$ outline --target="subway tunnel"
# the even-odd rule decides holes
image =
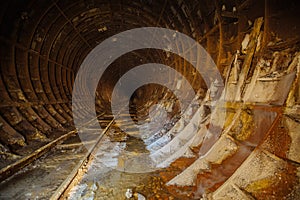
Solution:
[[[1,2],[0,30],[0,199],[300,199],[300,27],[299,2],[295,0],[218,0],[136,0],[132,1],[118,0],[6,0]]]

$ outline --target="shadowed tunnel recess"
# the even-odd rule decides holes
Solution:
[[[287,1],[231,0],[226,1],[196,0],[187,1],[177,0],[136,0],[132,1],[118,0],[12,0],[0,2],[0,181],[0,199],[78,198],[107,199],[222,199],[299,199],[300,149],[300,91],[299,87],[300,57],[299,1]],[[202,52],[184,52],[180,55],[170,51],[171,47],[162,49],[149,47],[126,52],[112,62],[100,77],[91,74],[91,82],[97,78],[94,103],[97,119],[93,121],[88,118],[91,114],[84,95],[91,92],[78,85],[83,97],[76,100],[76,112],[81,125],[80,133],[86,134],[84,139],[78,135],[74,122],[74,109],[72,99],[76,77],[84,61],[92,51],[105,40],[111,37],[112,42],[117,42],[115,35],[129,30],[146,27],[156,27],[174,30],[174,34],[161,38],[154,33],[152,37],[147,38],[149,43],[158,43],[162,40],[173,41],[182,33],[199,43],[213,60],[223,81],[212,78],[207,82],[207,75],[215,76],[209,58],[200,61],[207,74],[200,73],[193,65],[198,62]],[[160,64],[155,73],[171,87],[154,82],[147,83],[130,92],[122,90],[114,97],[121,102],[117,118],[112,111],[114,89],[126,85],[124,77],[139,66],[151,67],[151,63]],[[179,49],[193,49],[192,44],[178,41],[174,46]],[[151,76],[137,74],[135,81],[144,81]],[[124,112],[123,100],[128,99],[128,113]],[[85,147],[97,150],[89,154]],[[166,71],[162,66],[170,66],[170,71]],[[177,78],[174,74],[178,74],[183,78]],[[187,99],[184,105],[181,99]],[[192,90],[187,90],[189,84]]]

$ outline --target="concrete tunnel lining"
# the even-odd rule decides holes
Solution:
[[[8,189],[14,181],[21,190],[26,177],[18,179],[17,171],[35,166],[35,162],[62,156],[54,150],[78,142],[74,133],[75,128],[72,107],[72,97],[75,79],[81,65],[90,52],[106,39],[116,34],[136,28],[157,27],[174,30],[190,37],[199,43],[208,53],[216,64],[225,83],[226,92],[225,97],[226,103],[216,108],[217,115],[213,118],[217,121],[224,117],[226,121],[224,127],[210,121],[203,122],[197,133],[189,142],[186,149],[182,149],[181,140],[174,140],[172,144],[181,148],[176,155],[170,155],[169,159],[173,163],[164,171],[154,175],[160,178],[154,180],[151,174],[145,184],[157,184],[159,188],[141,189],[135,188],[137,192],[151,199],[162,199],[168,196],[176,199],[209,198],[262,199],[264,194],[271,199],[289,198],[296,199],[300,197],[299,180],[299,131],[299,107],[300,103],[299,76],[299,2],[294,0],[273,2],[269,0],[261,1],[254,0],[202,1],[137,0],[132,2],[120,0],[111,1],[83,0],[74,1],[64,0],[23,0],[1,1],[0,12],[0,148],[1,172],[5,178],[8,169],[13,177],[2,179],[0,194],[0,198],[10,198],[25,199]],[[193,70],[192,62],[166,50],[147,48],[129,52],[113,62],[96,83],[97,87],[94,104],[96,109],[100,126],[104,129],[107,125],[106,121],[113,119],[110,105],[114,86],[121,77],[136,66],[149,63],[159,63],[171,67],[185,77],[199,96],[200,108],[192,107],[189,112],[203,114],[203,120],[214,110],[211,93],[214,88],[209,84],[205,84],[205,76]],[[152,84],[137,89],[130,99],[131,107],[129,111],[134,123],[147,122],[150,108],[159,102],[166,107],[169,101],[178,102],[171,90]],[[163,133],[144,128],[154,134],[147,142],[166,133],[175,138],[176,134],[170,133],[173,127],[183,131],[187,122],[179,119],[180,104],[174,104],[168,116],[172,119],[164,127]],[[114,127],[114,131],[108,130],[110,141],[120,137],[120,142],[126,142],[125,133]],[[127,136],[132,152],[141,141]],[[46,146],[50,158],[40,158],[42,154],[35,153]],[[222,135],[210,141],[208,132],[221,131]],[[250,166],[254,169],[252,173],[261,179],[256,179],[241,172],[251,173]],[[206,158],[199,157],[201,145],[207,154]],[[248,33],[249,42],[246,49],[241,48]],[[88,109],[80,109],[79,116],[86,116]],[[146,151],[161,148],[153,143]],[[269,166],[270,171],[278,175],[270,175],[264,166]],[[257,125],[260,135],[250,124]],[[61,144],[56,140],[60,138],[67,139]],[[80,151],[76,162],[85,153]],[[157,140],[162,146],[167,140]],[[226,154],[222,146],[229,145]],[[36,179],[36,184],[42,184],[43,180]],[[30,155],[31,160],[21,162]],[[125,167],[130,167],[122,157]],[[194,59],[193,55],[187,54],[188,58]],[[260,17],[264,20],[258,25]],[[84,107],[86,102],[79,102]],[[130,124],[125,120],[120,123]],[[172,83],[172,77],[167,77]],[[261,121],[255,121],[255,117]],[[191,116],[186,114],[187,119]]]

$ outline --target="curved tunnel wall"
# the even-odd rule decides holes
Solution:
[[[1,143],[13,149],[29,144],[31,140],[45,140],[54,130],[63,131],[72,124],[71,99],[73,83],[78,69],[85,56],[100,42],[110,36],[125,30],[138,27],[153,26],[158,26],[177,30],[191,36],[202,44],[212,56],[221,71],[228,65],[231,56],[239,46],[243,37],[249,28],[249,23],[253,22],[256,17],[265,15],[264,3],[257,1],[231,1],[214,3],[209,1],[198,2],[170,1],[134,1],[130,3],[122,1],[113,1],[109,3],[99,1],[3,1],[1,8],[1,110]],[[155,55],[147,50],[145,57],[145,52],[141,52],[137,55],[145,60],[139,63],[154,61],[170,65],[191,79],[195,87],[199,90],[199,79],[186,70],[187,63],[179,57],[173,56],[169,59],[161,52]],[[220,12],[222,5],[226,5],[228,10],[235,6],[238,10],[238,16],[228,17],[221,17]],[[109,74],[110,80],[108,85],[124,73],[124,69],[119,70],[119,75],[114,75],[114,69],[119,68],[117,63]],[[125,71],[136,65],[135,56],[127,56]],[[268,33],[279,28],[273,23],[268,23]],[[272,6],[268,6],[268,14],[272,12]]]
[[[299,49],[299,27],[294,25],[300,22],[297,14],[299,6],[295,0],[288,3],[250,0],[226,1],[175,1],[163,0],[159,1],[143,0],[129,2],[125,1],[101,1],[91,0],[85,1],[51,0],[34,0],[20,1],[1,1],[0,50],[0,136],[1,150],[15,154],[26,155],[46,143],[74,128],[72,116],[72,90],[77,71],[84,59],[93,48],[108,37],[126,30],[139,27],[156,26],[177,30],[188,35],[200,43],[213,58],[225,80],[229,66],[236,50],[241,50],[241,44],[246,34],[252,31],[254,20],[259,17],[264,16],[264,22],[261,35],[261,50],[259,55],[253,59],[253,65],[258,63],[259,56],[272,60],[272,52],[280,51],[291,47],[293,53]],[[115,61],[106,72],[105,76],[100,80],[97,98],[98,111],[110,112],[108,108],[113,86],[122,75],[135,66],[150,62],[158,62],[172,67],[184,75],[190,82],[195,90],[206,90],[200,75],[192,73],[190,64],[178,56],[161,51],[148,49],[131,52]],[[153,96],[154,86],[141,88],[134,97],[133,102],[140,107],[147,101],[154,102],[157,97],[167,91],[160,88],[158,96]],[[299,87],[296,82],[293,87],[294,91],[292,101],[289,106],[299,105]],[[149,106],[146,111],[140,110],[142,116],[147,114]],[[4,159],[4,166],[10,162]],[[172,94],[168,93],[167,98],[172,98]],[[269,140],[278,145],[278,141]],[[236,13],[231,10],[236,7]],[[279,43],[275,48],[273,43]],[[282,67],[287,69],[287,64]],[[249,74],[254,74],[253,69]]]
[[[159,26],[174,29],[187,34],[196,39],[201,37],[203,33],[199,21],[208,21],[206,26],[213,26],[210,22],[210,12],[213,8],[208,2],[191,4],[186,4],[182,2],[156,1],[138,1],[131,3],[117,1],[109,3],[105,2],[87,1],[12,1],[2,2],[1,11],[1,120],[1,143],[16,151],[21,146],[25,146],[35,140],[45,140],[56,131],[65,131],[72,123],[71,100],[73,82],[79,67],[84,58],[96,45],[109,36],[128,29],[147,26]],[[161,54],[160,62],[169,64],[173,62],[174,68],[180,71],[186,63],[179,58],[166,61]],[[142,55],[145,61],[149,63],[149,58]],[[191,7],[198,8],[190,11]],[[110,78],[114,80],[113,73]],[[203,15],[200,10],[204,11]]]

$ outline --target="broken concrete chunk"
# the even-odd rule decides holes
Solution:
[[[197,174],[198,174],[203,170],[207,170],[209,169],[209,165],[207,161],[205,159],[201,158],[199,158],[191,165],[180,174],[175,177],[166,184],[168,185],[187,186],[193,186],[196,184]]]
[[[226,199],[237,200],[254,200],[254,198],[245,192],[243,191],[235,185],[233,184],[227,184],[222,190],[215,193],[213,193],[212,198],[214,200],[222,200]]]
[[[203,156],[206,161],[213,164],[220,164],[227,158],[234,154],[238,149],[238,147],[236,143],[232,141],[229,137],[224,136],[219,139],[206,155]]]

